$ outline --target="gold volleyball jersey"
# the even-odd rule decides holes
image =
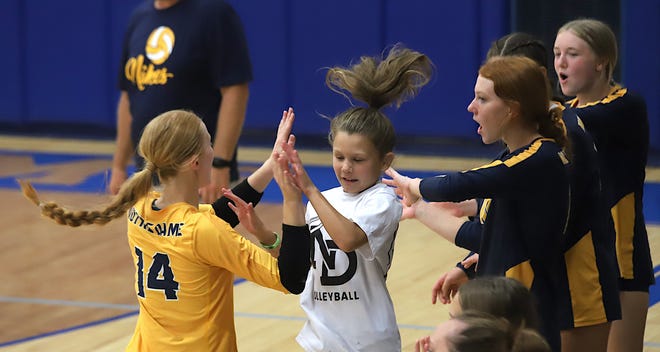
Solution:
[[[159,195],[155,193],[140,200],[128,211],[128,240],[136,271],[135,287],[140,308],[137,325],[126,351],[237,351],[233,314],[233,290],[234,274],[263,286],[288,293],[281,283],[276,259],[240,235],[224,221],[216,217],[211,205],[200,205],[199,209],[187,203],[172,204],[161,210],[153,210],[152,205]]]

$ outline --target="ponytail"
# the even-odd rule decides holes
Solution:
[[[385,57],[361,57],[359,62],[348,68],[339,66],[330,68],[326,76],[326,85],[333,91],[366,104],[368,106],[355,106],[341,113],[332,119],[329,136],[331,145],[338,132],[356,133],[365,136],[371,141],[382,156],[392,151],[395,144],[395,133],[392,124],[382,111],[382,107],[391,106],[398,107],[418,94],[421,88],[429,82],[433,72],[433,64],[427,56],[419,52],[408,49],[400,45],[396,45],[389,50]]]
[[[103,210],[78,210],[74,211],[68,210],[53,202],[42,202],[39,197],[36,191],[29,181],[19,180],[19,183],[24,196],[33,203],[41,208],[41,214],[52,219],[59,224],[74,227],[93,224],[103,225],[121,216],[142,197],[146,195],[151,188],[151,182],[154,175],[154,169],[145,169],[135,174],[121,186],[119,193],[113,199],[111,203]]]
[[[570,155],[570,142],[567,135],[566,127],[562,119],[563,114],[561,108],[555,105],[550,108],[547,118],[540,119],[539,124],[539,133],[545,137],[554,139],[556,143],[564,149],[565,154]]]

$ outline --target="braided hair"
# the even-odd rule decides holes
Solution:
[[[493,42],[487,54],[487,59],[498,56],[522,56],[527,57],[535,61],[538,65],[547,69],[548,65],[547,49],[543,42],[531,35],[523,32],[514,32],[500,38]]]
[[[162,180],[174,177],[178,171],[187,166],[195,156],[201,154],[202,148],[203,135],[208,133],[205,126],[200,118],[192,112],[180,110],[173,110],[164,113],[150,121],[145,128],[140,140],[138,153],[146,159],[145,167],[130,177],[121,187],[118,193],[103,210],[68,210],[53,202],[45,202],[41,201],[36,191],[29,181],[19,180],[23,194],[36,205],[40,207],[42,215],[52,219],[59,224],[75,227],[83,225],[97,224],[102,225],[125,214],[139,199],[147,195],[152,187],[152,180],[157,175]]]

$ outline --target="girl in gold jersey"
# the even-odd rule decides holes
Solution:
[[[140,308],[136,329],[126,350],[139,351],[188,350],[193,351],[237,351],[233,318],[233,284],[234,274],[266,287],[286,293],[301,293],[307,271],[297,272],[294,268],[308,265],[309,241],[306,237],[289,236],[282,238],[265,227],[252,209],[272,178],[275,153],[256,171],[234,189],[236,195],[226,189],[225,196],[212,204],[199,204],[199,189],[210,182],[213,153],[210,137],[201,119],[190,111],[174,110],[160,115],[147,124],[139,144],[139,151],[146,161],[145,168],[132,176],[104,210],[96,211],[69,211],[54,203],[42,203],[29,182],[21,182],[24,194],[41,208],[41,213],[61,224],[72,226],[106,223],[128,212],[128,241],[136,269],[135,289]],[[247,240],[232,228],[240,220],[262,242],[262,246],[279,253],[279,259]],[[293,119],[293,110],[284,111],[275,145],[280,145],[287,140]],[[157,174],[163,187],[160,193],[152,192],[152,178]]]

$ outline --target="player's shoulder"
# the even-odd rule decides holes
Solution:
[[[392,198],[397,198],[397,196],[393,188],[381,182],[378,182],[373,186],[366,190],[367,191],[374,195],[381,197]]]
[[[604,114],[611,113],[618,113],[622,110],[627,110],[645,108],[646,104],[644,98],[638,93],[628,88],[618,85],[616,85],[612,91],[605,97],[603,99],[585,104],[581,104],[574,99],[574,100],[569,101],[569,106],[579,113],[577,114],[588,112],[596,112]]]
[[[563,149],[554,139],[550,138],[541,138],[530,146],[530,149],[534,149],[533,147],[535,143],[540,143],[540,145],[538,149],[539,154],[542,154],[547,153],[553,155],[563,150]]]
[[[222,231],[228,231],[232,228],[228,223],[215,215],[215,211],[210,204],[200,204],[198,208],[192,207],[185,210],[185,214],[186,222],[194,226],[195,231],[199,233],[214,233]]]
[[[562,151],[562,147],[557,144],[554,139],[545,137],[543,138],[539,138],[526,146],[520,148],[508,154],[502,158],[503,165],[507,167],[518,167],[543,169],[547,167],[549,160],[561,159]],[[562,164],[569,162],[567,161],[562,160]]]
[[[551,153],[557,150],[563,149],[558,145],[554,139],[546,137],[539,137],[527,145],[522,147],[508,155],[526,157],[531,157],[536,155],[550,152]]]
[[[622,97],[622,101],[626,103],[629,106],[633,106],[640,109],[646,109],[646,102],[643,96],[639,93],[635,91],[628,88],[624,88],[626,91],[624,95]]]

